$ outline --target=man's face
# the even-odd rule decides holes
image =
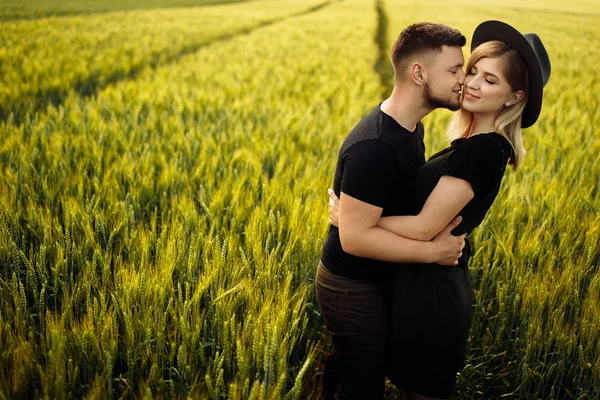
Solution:
[[[462,68],[464,64],[464,58],[461,47],[455,46],[442,46],[442,50],[427,67],[427,76],[424,86],[424,98],[425,106],[430,109],[441,108],[446,108],[450,110],[455,111],[460,108],[460,101],[461,89],[465,78],[465,74]]]

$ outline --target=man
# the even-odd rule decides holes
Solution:
[[[387,324],[386,305],[387,279],[393,268],[402,268],[402,263],[435,263],[454,266],[461,254],[465,235],[454,237],[449,233],[461,220],[455,220],[431,242],[423,242],[406,239],[377,227],[377,222],[382,216],[414,214],[413,198],[415,179],[418,168],[425,162],[422,118],[434,109],[441,107],[456,111],[459,107],[460,91],[464,80],[462,47],[467,39],[456,30],[442,24],[420,23],[409,26],[400,34],[393,47],[391,58],[395,73],[395,83],[393,93],[362,120],[350,133],[341,147],[334,179],[334,190],[339,199],[339,229],[331,226],[317,271],[316,286],[317,296],[327,328],[332,335],[333,351],[337,372],[334,399],[377,399],[383,396],[385,376],[385,353]],[[324,381],[331,380],[331,376],[325,376]]]

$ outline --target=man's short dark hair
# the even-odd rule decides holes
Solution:
[[[391,56],[391,60],[396,73],[406,66],[406,62],[410,61],[412,57],[430,52],[434,53],[441,52],[443,46],[454,46],[461,47],[466,44],[466,39],[458,30],[443,24],[426,22],[421,22],[409,26],[402,31],[395,42],[392,49]]]

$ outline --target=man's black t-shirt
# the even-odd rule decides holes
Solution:
[[[354,128],[345,140],[339,153],[334,180],[334,192],[339,197],[342,192],[364,202],[383,208],[382,216],[415,214],[415,180],[418,169],[425,162],[423,137],[424,133],[423,125],[420,121],[413,133],[401,126],[390,116],[381,111],[379,104],[362,120]],[[323,250],[321,260],[326,268],[334,273],[345,277],[364,280],[379,281],[387,279],[395,263],[391,263],[353,256],[343,251],[340,241],[338,228],[331,225]]]

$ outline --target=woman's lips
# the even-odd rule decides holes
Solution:
[[[464,98],[465,97],[467,99],[478,99],[479,97],[474,95],[468,91],[467,92],[466,90]]]

